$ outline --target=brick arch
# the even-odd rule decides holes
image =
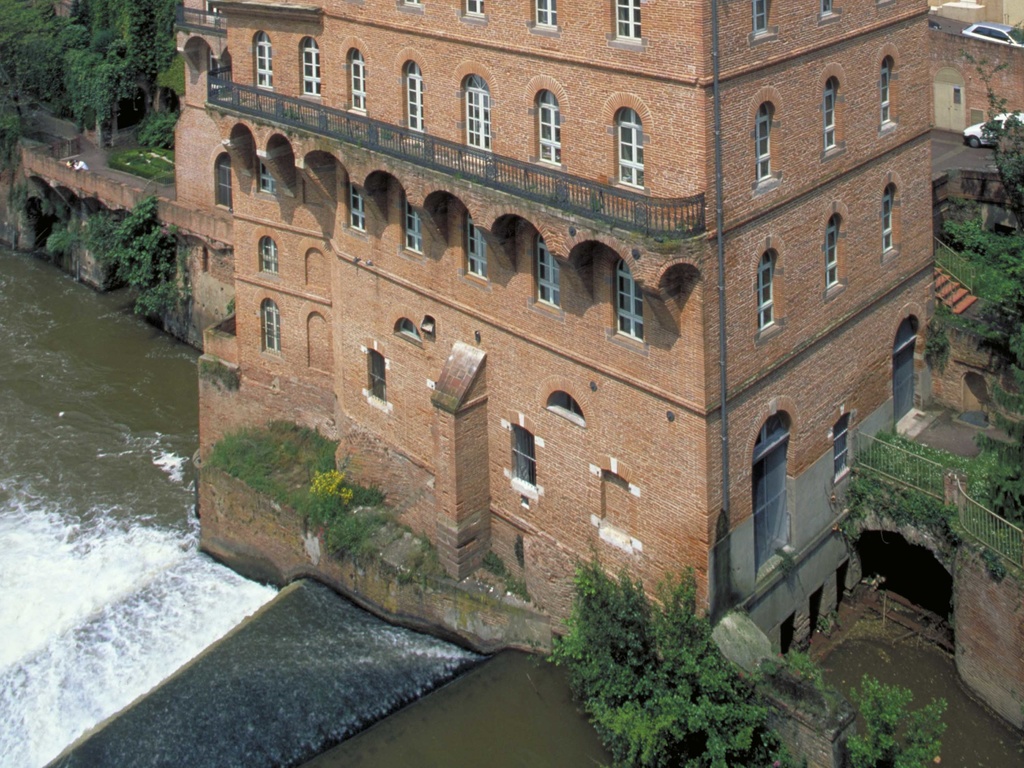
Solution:
[[[653,133],[653,115],[650,110],[640,98],[634,94],[618,92],[608,97],[604,103],[601,112],[603,122],[607,125],[614,125],[616,116],[621,109],[628,108],[633,109],[641,118],[645,135]]]
[[[329,272],[327,259],[322,246],[307,248],[304,255],[304,280],[306,285],[315,288],[327,289],[323,293],[329,293]]]
[[[424,86],[425,90],[429,85],[426,81],[427,75],[427,68],[424,63],[430,59],[425,56],[418,49],[411,47],[405,47],[394,56],[391,63],[393,75],[401,79],[404,75],[404,70],[406,63],[411,61],[418,66],[424,78]]]
[[[330,320],[318,308],[310,309],[304,306],[302,311],[305,316],[306,336],[306,346],[307,368],[328,373],[333,369],[333,347]],[[318,345],[314,343],[318,341],[322,343]]]
[[[755,122],[760,106],[766,102],[773,104],[775,115],[773,119],[777,119],[779,114],[782,110],[783,101],[781,93],[774,86],[763,86],[754,93],[748,107],[748,119],[751,123]]]
[[[365,41],[361,38],[352,34],[343,39],[337,49],[343,54],[343,63],[347,65],[348,61],[348,55],[353,49],[357,49],[362,54],[365,61],[369,61],[368,51],[370,49]]]
[[[633,469],[616,458],[608,455],[601,455],[596,464],[602,471],[617,475],[628,483],[632,483],[634,475]]]
[[[251,255],[256,260],[257,266],[259,261],[259,245],[263,237],[268,237],[274,241],[278,249],[278,259],[280,264],[283,253],[281,240],[277,231],[266,226],[259,226],[253,229],[254,238],[252,242]],[[239,255],[236,247],[235,255],[237,260]]]
[[[897,197],[900,195],[902,190],[904,189],[901,177],[897,171],[887,170],[883,176],[881,185],[880,186],[880,194],[884,193],[885,188],[891,184],[895,186]]]
[[[744,444],[746,465],[751,465],[755,446],[762,426],[771,417],[779,413],[784,413],[788,419],[789,424],[790,444],[795,444],[795,438],[798,432],[799,422],[797,416],[797,406],[795,401],[787,395],[780,395],[770,399],[764,406],[756,411],[757,416],[756,423],[748,423],[745,429],[746,438]]]
[[[569,259],[570,251],[567,246],[566,240],[566,236],[562,231],[553,229],[551,225],[547,223],[542,224],[538,226],[524,217],[523,218],[534,227],[544,240],[548,250],[553,256],[562,261],[566,261]]]
[[[677,256],[661,263],[657,273],[657,280],[653,285],[661,286],[665,281],[669,274],[682,269],[693,270],[697,275],[699,280],[702,275],[699,264],[697,260],[688,256]]]
[[[592,404],[589,396],[590,392],[589,388],[584,384],[582,390],[579,389],[581,383],[557,374],[544,378],[540,383],[537,390],[540,394],[540,407],[546,410],[548,398],[556,391],[563,391],[570,395],[580,406],[584,411],[584,418],[588,420]],[[580,391],[586,393],[581,396]]]
[[[192,72],[197,74],[206,72],[209,60],[209,55],[212,49],[208,42],[202,36],[194,35],[189,37],[182,48],[183,57],[188,64]]]
[[[889,339],[895,339],[898,330],[903,321],[909,318],[913,317],[917,324],[916,336],[918,340],[923,343],[926,324],[922,319],[927,317],[922,306],[916,301],[911,301],[904,304],[896,314],[895,318],[889,321],[890,332]]]
[[[876,61],[879,67],[886,56],[892,57],[894,70],[899,67],[901,62],[898,47],[890,41],[883,44],[878,50],[876,54]]]
[[[831,62],[825,66],[820,75],[818,83],[819,90],[823,90],[829,78],[834,77],[839,83],[840,89],[844,88],[847,81],[844,69],[838,62]]]
[[[821,219],[822,223],[822,227],[826,226],[829,218],[834,214],[838,214],[843,222],[848,222],[851,220],[849,210],[845,203],[839,200],[832,200],[828,204],[823,212]]]
[[[506,410],[503,418],[511,425],[521,426],[536,436],[538,433],[536,424],[527,414],[521,414],[517,411],[513,410]]]
[[[776,257],[776,270],[783,266],[784,258],[784,251],[781,239],[768,237],[761,246],[748,256],[748,266],[747,271],[748,277],[754,286],[757,286],[758,274],[761,261],[764,254],[768,252],[773,252]]]
[[[537,75],[528,82],[525,92],[528,96],[530,100],[528,107],[533,108],[536,104],[537,97],[540,91],[547,90],[553,93],[558,100],[560,113],[566,113],[569,102],[568,94],[560,83],[553,78],[547,75]]]
[[[456,67],[453,73],[454,78],[458,88],[461,89],[466,78],[472,75],[477,75],[483,78],[487,83],[493,97],[494,89],[495,81],[491,74],[490,69],[479,61],[473,60],[465,60]]]

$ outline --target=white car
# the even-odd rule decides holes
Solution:
[[[998,115],[990,121],[981,122],[968,127],[963,132],[964,142],[974,149],[983,146],[995,146],[998,142],[998,138],[987,126],[991,123],[995,123],[1001,129],[1007,119],[1013,117],[1019,122],[1024,123],[1024,115],[1020,112],[1004,113]]]
[[[971,24],[962,30],[962,35],[997,43],[1020,47],[1024,47],[1024,35],[1021,30],[1006,24],[991,22]]]

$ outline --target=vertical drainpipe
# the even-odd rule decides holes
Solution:
[[[713,79],[713,119],[715,174],[715,211],[718,279],[719,357],[720,381],[721,446],[722,484],[722,510],[727,520],[729,512],[729,472],[728,449],[726,324],[725,265],[723,222],[723,186],[721,120],[719,41],[719,0],[711,0],[711,32]]]

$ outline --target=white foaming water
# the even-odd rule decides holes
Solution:
[[[152,462],[168,475],[172,482],[179,483],[183,482],[185,464],[187,459],[169,452],[163,451],[156,454]]]
[[[245,580],[197,552],[195,534],[152,527],[136,521],[120,521],[94,509],[89,523],[79,523],[22,494],[17,502],[0,511],[0,583],[5,587],[0,593],[0,765],[16,767],[44,765],[84,731],[114,713],[160,682],[274,596],[275,590]]]

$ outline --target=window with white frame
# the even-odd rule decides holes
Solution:
[[[616,119],[618,143],[619,173],[619,181],[632,186],[644,187],[643,131],[641,119],[634,109],[624,108],[617,113]]]
[[[894,246],[893,226],[895,189],[894,185],[890,184],[885,187],[882,200],[882,252],[886,253],[892,250]]]
[[[883,59],[880,70],[879,90],[880,108],[880,118],[883,126],[891,121],[891,84],[893,72],[893,62],[892,58],[887,56]]]
[[[640,40],[642,36],[641,29],[641,0],[616,0],[617,10],[617,19],[616,36],[621,39]]]
[[[466,0],[466,14],[474,16],[484,16],[484,0]]]
[[[484,79],[477,75],[472,75],[466,79],[466,136],[468,145],[480,149],[490,151],[491,147],[491,129],[490,96],[488,85]]]
[[[386,361],[383,355],[375,350],[371,349],[367,351],[368,361],[368,391],[370,396],[383,402],[387,402],[386,374]]]
[[[535,241],[535,265],[537,288],[537,299],[542,303],[558,307],[560,303],[560,267],[557,261],[549,251],[543,238],[538,235]]]
[[[789,543],[789,522],[786,493],[787,453],[789,434],[788,424],[780,413],[769,418],[762,427],[754,449],[752,478],[754,531],[755,535],[755,568],[760,569],[777,551]]]
[[[418,132],[425,132],[424,115],[424,83],[421,71],[416,63],[410,61],[405,64],[406,110],[407,125],[410,130]]]
[[[272,48],[270,39],[265,32],[261,31],[257,33],[255,40],[256,58],[256,87],[271,89],[273,88],[273,67]]]
[[[548,410],[566,418],[581,426],[585,426],[585,418],[581,407],[577,401],[567,392],[560,390],[556,390],[549,395],[546,405]]]
[[[531,486],[536,486],[536,460],[534,435],[528,430],[518,425],[512,425],[511,429],[512,437],[512,474],[513,478]]]
[[[466,244],[467,272],[471,275],[487,279],[487,245],[482,232],[472,221],[471,217],[466,215]]]
[[[774,278],[776,262],[776,253],[770,249],[762,255],[758,268],[757,289],[757,309],[758,329],[763,330],[774,324]]]
[[[826,289],[831,288],[839,283],[838,252],[839,239],[841,224],[841,219],[838,214],[834,214],[829,218],[826,228],[824,247],[825,263]]]
[[[259,191],[271,195],[276,195],[276,181],[272,174],[264,163],[260,161],[259,166]]]
[[[557,0],[535,0],[535,21],[538,26],[553,27],[557,26]]]
[[[275,241],[270,236],[263,236],[259,242],[260,271],[272,274],[277,274],[279,269],[278,254],[278,249]]]
[[[281,323],[279,310],[274,300],[266,299],[261,303],[262,346],[264,351],[276,353],[281,353]]]
[[[761,34],[768,32],[769,0],[752,0],[752,31],[755,36]]]
[[[410,205],[406,197],[403,202],[404,212],[405,248],[416,253],[423,253],[422,219],[419,212]]]
[[[846,473],[848,466],[848,436],[849,414],[843,414],[835,424],[832,430],[833,444],[834,468],[834,479],[837,480]]]
[[[772,175],[771,166],[771,131],[774,114],[774,109],[772,103],[767,102],[760,104],[755,123],[755,137],[756,177],[758,182],[770,179]]]
[[[622,334],[633,338],[642,340],[644,336],[643,309],[643,298],[638,286],[632,276],[628,266],[624,260],[619,259],[616,268],[616,299],[617,331]]]
[[[538,95],[537,102],[539,157],[541,161],[557,164],[561,163],[560,109],[559,102],[552,92],[543,89]]]
[[[367,107],[366,78],[366,68],[364,59],[360,51],[353,48],[348,57],[350,81],[350,99],[351,109],[361,112],[365,112]]]
[[[821,16],[825,16],[833,14],[833,0],[820,0],[820,12]]]
[[[838,80],[833,77],[829,77],[823,92],[822,104],[823,124],[823,146],[826,151],[836,146],[836,107],[839,85]]]
[[[396,322],[395,329],[395,333],[406,337],[412,340],[419,341],[421,340],[420,334],[415,325],[409,318],[403,317]]]
[[[320,96],[321,89],[320,54],[318,45],[312,37],[305,37],[302,42],[302,94],[306,96]]]
[[[357,185],[349,183],[349,222],[352,229],[365,232],[366,228],[365,199],[363,192]]]

